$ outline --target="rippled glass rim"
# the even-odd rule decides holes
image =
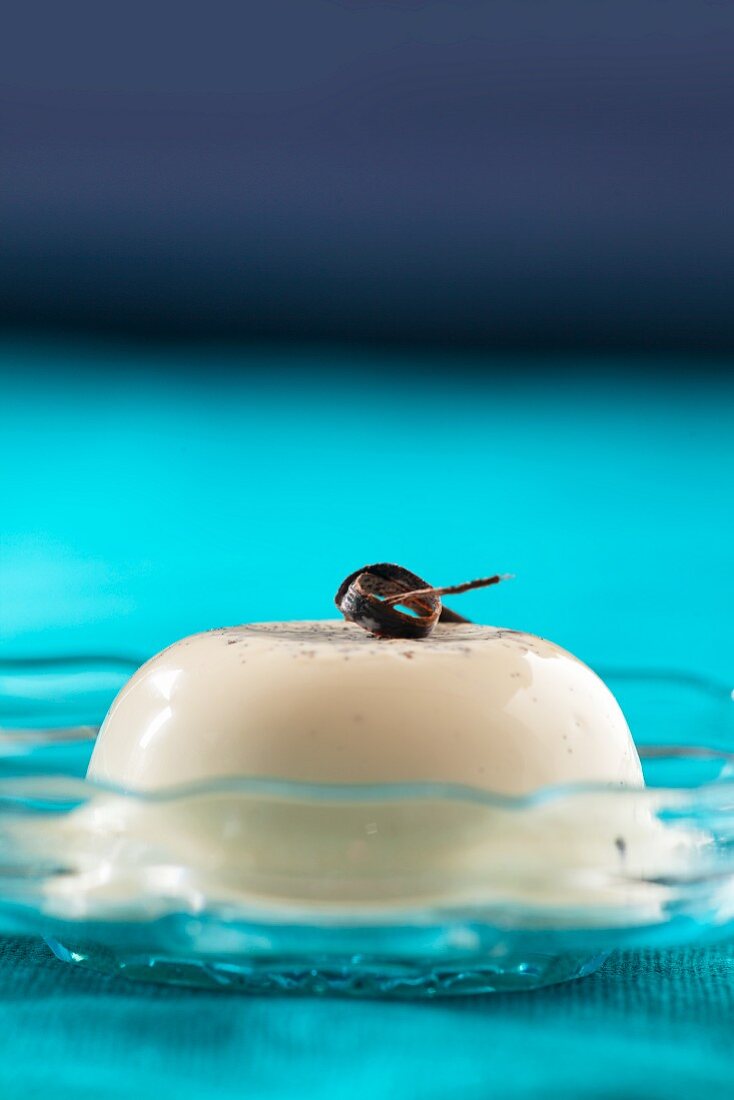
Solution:
[[[51,809],[54,805],[54,790],[65,802],[77,798],[80,803],[97,794],[113,795],[132,802],[164,804],[209,794],[235,794],[269,796],[282,800],[323,803],[446,801],[459,802],[521,812],[552,802],[597,794],[622,799],[652,793],[659,797],[669,794],[679,800],[682,793],[689,792],[692,797],[704,797],[705,792],[734,789],[734,769],[732,774],[693,785],[659,786],[614,786],[598,782],[584,782],[547,785],[526,794],[508,795],[467,785],[421,781],[397,783],[357,784],[330,783],[324,784],[265,777],[235,776],[174,785],[154,790],[134,789],[103,781],[68,777],[60,774],[40,775],[13,775],[0,778],[0,798],[33,801],[39,810],[46,801]],[[700,746],[651,746],[639,748],[641,759],[712,760],[721,759],[734,764],[734,753]],[[55,735],[47,744],[75,743],[78,739],[66,740]],[[26,794],[14,796],[13,788],[26,789]],[[38,740],[36,746],[46,743]]]

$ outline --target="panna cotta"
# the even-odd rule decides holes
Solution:
[[[180,640],[144,664],[117,696],[97,738],[88,777],[131,790],[156,790],[232,776],[324,784],[459,784],[507,795],[525,794],[549,785],[586,782],[626,786],[642,785],[640,762],[623,713],[609,689],[591,669],[554,643],[523,632],[464,623],[438,623],[427,639],[375,638],[346,621],[252,623],[208,632]]]
[[[62,841],[68,873],[55,879],[48,906],[66,917],[137,913],[198,912],[225,905],[257,919],[391,920],[398,913],[437,911],[512,911],[518,926],[532,927],[539,911],[559,926],[659,920],[667,891],[654,880],[677,871],[688,856],[680,835],[657,820],[655,792],[645,791],[640,762],[622,711],[608,688],[588,667],[557,645],[529,634],[490,626],[438,622],[427,638],[375,638],[349,621],[250,623],[211,631],[178,641],[143,665],[116,697],[99,734],[88,771],[94,793],[65,823]]]

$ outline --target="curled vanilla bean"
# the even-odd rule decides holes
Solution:
[[[417,575],[394,563],[376,563],[362,568],[349,575],[341,584],[335,597],[335,603],[346,619],[353,622],[378,637],[421,639],[428,636],[438,621],[451,622],[469,622],[465,618],[442,606],[441,595],[455,594],[495,584],[509,576],[498,574],[457,585],[436,588],[429,585]],[[410,609],[412,614],[398,610],[399,604]]]

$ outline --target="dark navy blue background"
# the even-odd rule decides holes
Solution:
[[[132,3],[111,7],[77,2],[11,4],[0,50],[0,226],[0,316],[15,326],[62,325],[151,334],[295,336],[521,347],[720,349],[734,347],[734,65],[734,11],[729,3],[637,0],[616,3],[340,2],[333,0],[270,0],[253,4]]]

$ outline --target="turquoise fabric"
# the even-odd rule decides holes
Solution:
[[[120,978],[108,979],[59,963],[44,946],[20,941],[0,944],[0,1095],[6,1100],[54,1097],[84,1100],[175,1097],[179,1100],[251,1100],[412,1098],[426,1100],[544,1097],[644,1098],[650,1100],[729,1099],[734,1093],[731,1029],[734,1018],[734,944],[712,950],[640,954],[612,960],[598,973],[585,979],[535,993],[418,1004],[259,998],[135,985]]]
[[[637,371],[621,361],[567,364],[368,356],[349,352],[197,351],[6,343],[3,347],[0,459],[3,534],[0,549],[0,655],[122,651],[145,656],[187,632],[245,619],[332,616],[332,594],[343,575],[369,560],[395,559],[440,584],[500,569],[517,573],[516,582],[457,599],[464,614],[549,635],[594,664],[684,668],[733,680],[734,385],[706,374],[703,364],[665,364]],[[320,1097],[632,1097],[733,1096],[731,1040],[734,952],[732,946],[616,957],[591,978],[535,994],[416,1004],[268,999],[136,986],[119,979],[104,979],[58,962],[42,944],[5,940],[0,947],[0,1096],[15,1097]]]

